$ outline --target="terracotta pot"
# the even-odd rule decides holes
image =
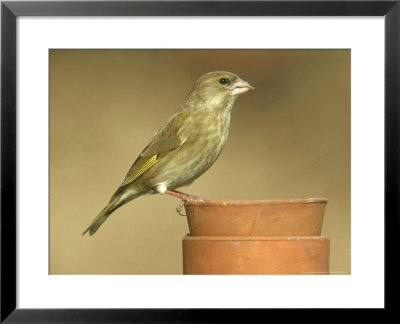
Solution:
[[[317,236],[321,234],[324,213],[327,199],[317,198],[311,198],[309,199],[273,200],[245,201],[205,201],[201,202],[195,201],[185,203],[185,207],[189,226],[191,236],[249,236],[253,237],[258,236]]]
[[[183,270],[184,274],[328,274],[329,270],[329,238],[317,236],[306,237],[200,237],[186,236],[183,240]]]

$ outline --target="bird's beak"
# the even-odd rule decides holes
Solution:
[[[247,82],[238,78],[238,80],[234,83],[233,87],[234,86],[232,93],[232,95],[239,95],[247,92],[252,89],[256,89]]]

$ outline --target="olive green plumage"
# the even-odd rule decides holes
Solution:
[[[152,194],[160,192],[159,188],[172,190],[190,184],[210,167],[218,157],[223,149],[227,139],[229,130],[231,110],[234,102],[238,95],[254,88],[234,74],[228,72],[218,71],[208,73],[199,78],[190,92],[185,102],[160,128],[133,164],[122,183],[112,197],[108,204],[83,234],[87,232],[92,236],[112,212],[124,204],[144,194]]]

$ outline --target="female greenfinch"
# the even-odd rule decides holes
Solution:
[[[230,117],[233,104],[237,97],[253,88],[249,83],[242,80],[232,72],[216,71],[205,74],[199,78],[188,95],[186,100],[168,120],[164,123],[138,157],[128,172],[124,180],[107,205],[94,220],[84,233],[94,234],[111,213],[124,204],[144,194],[166,193],[185,200],[194,200],[202,198],[185,194],[174,189],[190,184],[208,169],[216,160],[222,151],[227,140],[230,124]]]

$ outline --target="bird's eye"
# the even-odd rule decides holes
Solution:
[[[226,84],[227,83],[227,79],[226,78],[222,78],[218,81],[222,84]]]

